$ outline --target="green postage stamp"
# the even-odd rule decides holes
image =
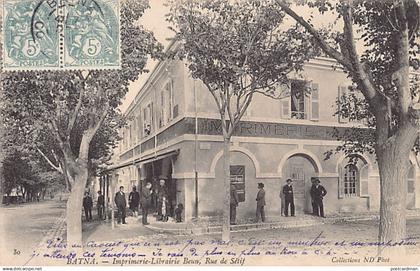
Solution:
[[[45,69],[49,70],[60,69],[116,69],[121,67],[120,50],[120,9],[119,0],[3,0],[3,66],[4,70],[18,70]]]

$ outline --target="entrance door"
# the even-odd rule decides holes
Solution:
[[[293,187],[294,197],[295,207],[297,212],[303,212],[304,208],[305,196],[305,176],[304,167],[303,163],[291,163],[290,166],[290,174],[288,178],[291,178],[293,181]]]
[[[311,183],[310,181],[311,177],[316,176],[315,169],[311,162],[305,157],[300,155],[296,155],[289,158],[286,163],[283,169],[283,186],[286,182],[286,179],[291,178],[293,182],[294,200],[296,213],[312,212],[311,206],[310,191]]]

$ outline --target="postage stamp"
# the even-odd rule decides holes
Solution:
[[[120,26],[119,15],[120,11],[119,0],[5,0],[3,4],[3,66],[4,70],[59,69],[111,69],[120,67]]]
[[[119,9],[118,0],[88,0],[86,1],[74,0],[66,6],[66,16],[64,33],[65,39],[64,43],[65,53],[65,66],[73,68],[86,67],[116,68],[120,66],[120,56],[119,52],[120,48],[119,23]]]

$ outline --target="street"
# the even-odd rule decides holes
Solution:
[[[53,201],[5,206],[1,206],[1,216],[2,238],[1,242],[2,260],[6,259],[7,265],[25,265],[34,251],[46,246],[39,244],[49,238],[64,235],[64,220],[65,202]],[[232,242],[239,242],[239,240],[247,240],[251,242],[263,242],[268,240],[294,243],[297,240],[311,240],[320,236],[319,240],[331,240],[338,241],[343,240],[348,243],[353,241],[364,242],[373,242],[377,240],[378,230],[378,220],[363,220],[361,221],[344,221],[318,226],[297,227],[284,229],[278,229],[256,230],[232,233]],[[117,225],[112,229],[111,224],[103,221],[83,222],[83,239],[85,244],[89,242],[101,242],[123,240],[130,242],[177,242],[181,244],[191,242],[203,242],[210,243],[220,239],[220,234],[210,234],[193,236],[189,235],[160,234],[141,225],[139,218],[127,217],[128,225]],[[420,217],[408,219],[407,226],[407,235],[417,242],[420,238]],[[414,254],[420,253],[420,246],[417,245],[408,252]],[[29,266],[37,261],[30,261]]]
[[[49,232],[53,228],[54,224],[65,211],[65,202],[53,201],[42,201],[40,202],[34,202],[17,205],[1,206],[0,211],[1,220],[0,218],[1,235],[0,249],[2,256],[0,259],[0,265],[4,260],[9,265],[22,265],[24,260],[28,258],[35,248]]]

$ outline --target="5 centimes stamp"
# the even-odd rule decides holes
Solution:
[[[66,6],[65,37],[65,66],[68,67],[116,68],[120,66],[120,56],[119,51],[120,47],[119,26],[119,5],[117,0],[74,0],[68,2]]]
[[[3,42],[4,46],[3,52],[4,58],[3,66],[4,70],[57,69],[109,69],[120,67],[120,21],[119,15],[120,9],[119,0],[4,0],[3,10],[4,26]]]
[[[5,0],[3,5],[4,31],[3,35],[4,53],[4,59],[3,64],[5,69],[38,69],[43,68],[50,69],[59,67],[59,53],[58,38],[59,34],[57,30],[58,21],[54,19],[58,13],[58,9],[52,8],[48,3],[43,4],[44,1],[24,0]]]

